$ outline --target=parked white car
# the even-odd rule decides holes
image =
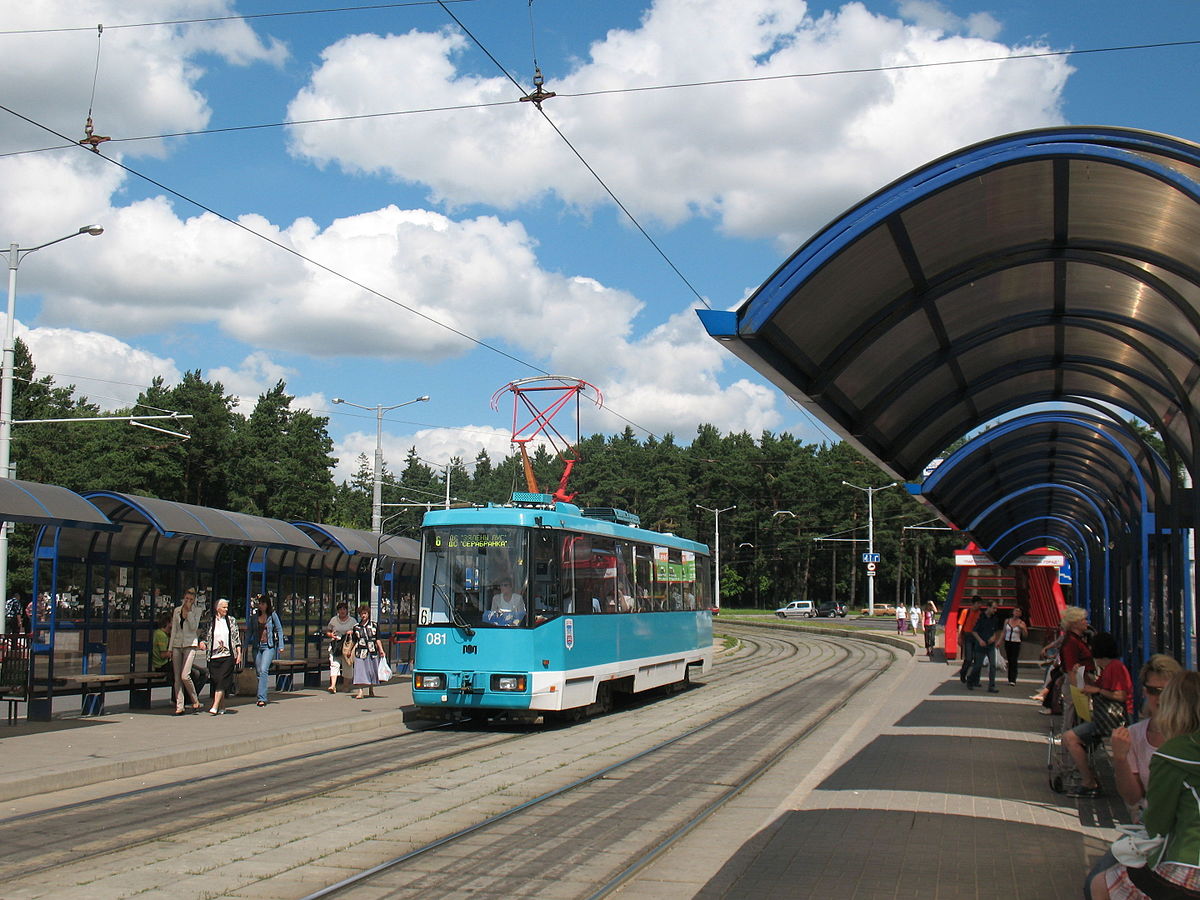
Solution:
[[[818,614],[814,604],[810,601],[799,600],[791,602],[785,606],[780,608],[775,611],[776,615],[781,618],[814,618]]]

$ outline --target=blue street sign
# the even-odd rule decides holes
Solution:
[[[878,553],[874,553],[864,552],[862,555],[862,562],[867,563],[874,563],[878,564],[881,560],[881,555]]]

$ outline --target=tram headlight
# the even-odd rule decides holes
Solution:
[[[445,687],[445,676],[441,674],[417,673],[414,677],[414,687],[419,690],[443,690]]]
[[[493,691],[518,692],[524,692],[526,689],[526,675],[493,675],[491,679],[491,687]]]

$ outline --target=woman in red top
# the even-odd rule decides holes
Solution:
[[[1118,658],[1119,652],[1115,639],[1108,633],[1101,632],[1094,635],[1091,648],[1098,671],[1098,678],[1090,677],[1081,689],[1085,694],[1119,702],[1124,706],[1126,723],[1132,718],[1134,711],[1133,685],[1131,674],[1123,662]],[[1063,741],[1082,777],[1082,786],[1074,795],[1085,797],[1097,797],[1101,795],[1100,786],[1095,772],[1088,764],[1086,745],[1105,736],[1094,717],[1091,721],[1084,722],[1063,734]]]
[[[1082,666],[1087,673],[1094,672],[1093,652],[1083,637],[1089,623],[1086,611],[1078,607],[1071,606],[1064,609],[1059,626],[1064,630],[1064,639],[1059,652],[1060,665],[1064,673],[1067,684],[1074,683],[1076,666]]]

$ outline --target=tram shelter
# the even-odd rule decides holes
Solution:
[[[296,523],[148,497],[97,490],[81,496],[112,526],[108,531],[89,531],[59,523],[43,525],[34,544],[34,610],[31,645],[29,718],[49,719],[55,684],[64,677],[148,673],[151,639],[158,619],[175,607],[187,587],[197,587],[198,602],[207,608],[218,599],[229,599],[234,616],[246,622],[254,593],[271,595],[285,626],[284,660],[309,659],[320,669],[319,631],[332,615],[339,598],[355,604],[373,595],[371,568],[362,561],[378,556],[385,561],[376,569],[389,572],[391,584],[404,585],[404,577],[415,578],[415,542],[381,541],[374,534],[312,523]]]
[[[1097,622],[1117,634],[1134,665],[1153,651],[1173,653],[1190,666],[1194,659],[1193,532],[1200,506],[1191,485],[1200,464],[1200,243],[1200,146],[1180,139],[1131,129],[1063,127],[1002,136],[959,150],[912,172],[859,203],[804,244],[739,308],[698,312],[708,332],[897,480],[913,482],[909,489],[1002,565],[1041,546],[1067,554],[1076,574],[1075,598]],[[1036,413],[1020,425],[1032,439],[1024,448],[988,437],[987,426]],[[952,463],[921,483],[922,470],[959,440],[974,435]]]

